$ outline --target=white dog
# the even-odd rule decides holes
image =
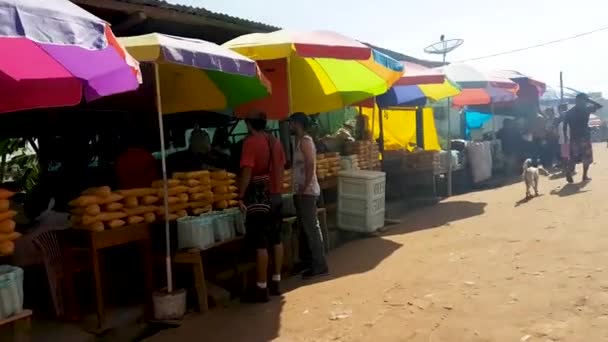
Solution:
[[[538,187],[539,177],[539,173],[540,168],[532,165],[532,160],[528,158],[524,161],[523,166],[523,170],[522,177],[524,181],[526,190],[525,195],[527,199],[532,198],[532,189],[534,192],[534,196],[539,196]]]

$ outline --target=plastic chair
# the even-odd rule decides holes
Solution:
[[[47,275],[51,297],[57,317],[62,317],[64,313],[63,300],[62,286],[63,270],[60,245],[55,231],[48,231],[39,234],[33,239],[33,243],[40,252],[42,257]]]

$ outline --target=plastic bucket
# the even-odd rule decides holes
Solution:
[[[160,321],[175,320],[181,320],[185,314],[186,310],[186,292],[184,289],[180,289],[170,293],[162,291],[153,293],[153,299],[154,313],[155,319]]]

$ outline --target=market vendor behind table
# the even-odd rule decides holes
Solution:
[[[229,169],[230,163],[230,157],[220,150],[216,148],[212,148],[210,138],[207,132],[195,126],[190,136],[190,143],[188,149],[170,155],[167,160],[168,168],[170,173],[177,172],[185,172],[212,169]]]

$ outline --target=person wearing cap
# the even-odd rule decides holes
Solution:
[[[239,187],[239,205],[246,214],[246,229],[248,237],[256,249],[257,283],[254,292],[243,300],[250,302],[267,302],[270,295],[280,295],[280,287],[283,251],[280,225],[276,224],[273,200],[273,195],[276,191],[277,183],[282,185],[283,170],[285,162],[285,156],[279,140],[265,131],[266,127],[266,116],[262,113],[251,113],[245,121],[250,135],[244,140],[240,162],[241,176]],[[273,248],[274,262],[274,270],[269,286],[268,283],[268,275],[269,257],[268,248]]]
[[[192,131],[190,135],[189,146],[187,150],[182,151],[169,155],[167,159],[167,165],[170,173],[175,172],[186,172],[213,169],[226,169],[229,165],[229,158],[226,156],[212,149],[211,140],[208,133],[204,130],[196,126]]]
[[[297,214],[305,240],[309,253],[302,253],[310,258],[310,260],[302,260],[305,264],[304,266],[306,270],[302,273],[303,278],[310,278],[329,274],[328,266],[326,260],[322,234],[317,216],[317,200],[320,195],[320,188],[316,173],[316,149],[315,144],[312,138],[307,132],[310,126],[310,121],[307,115],[303,113],[295,113],[290,118],[290,127],[296,138],[296,145],[293,157],[293,177],[295,194],[294,198]]]
[[[569,162],[566,172],[566,176],[568,183],[573,183],[573,174],[577,163],[583,163],[583,182],[590,181],[588,173],[590,165],[593,163],[593,154],[589,124],[590,115],[600,109],[601,105],[593,101],[584,93],[577,94],[574,107],[565,113],[563,131],[570,149]]]

